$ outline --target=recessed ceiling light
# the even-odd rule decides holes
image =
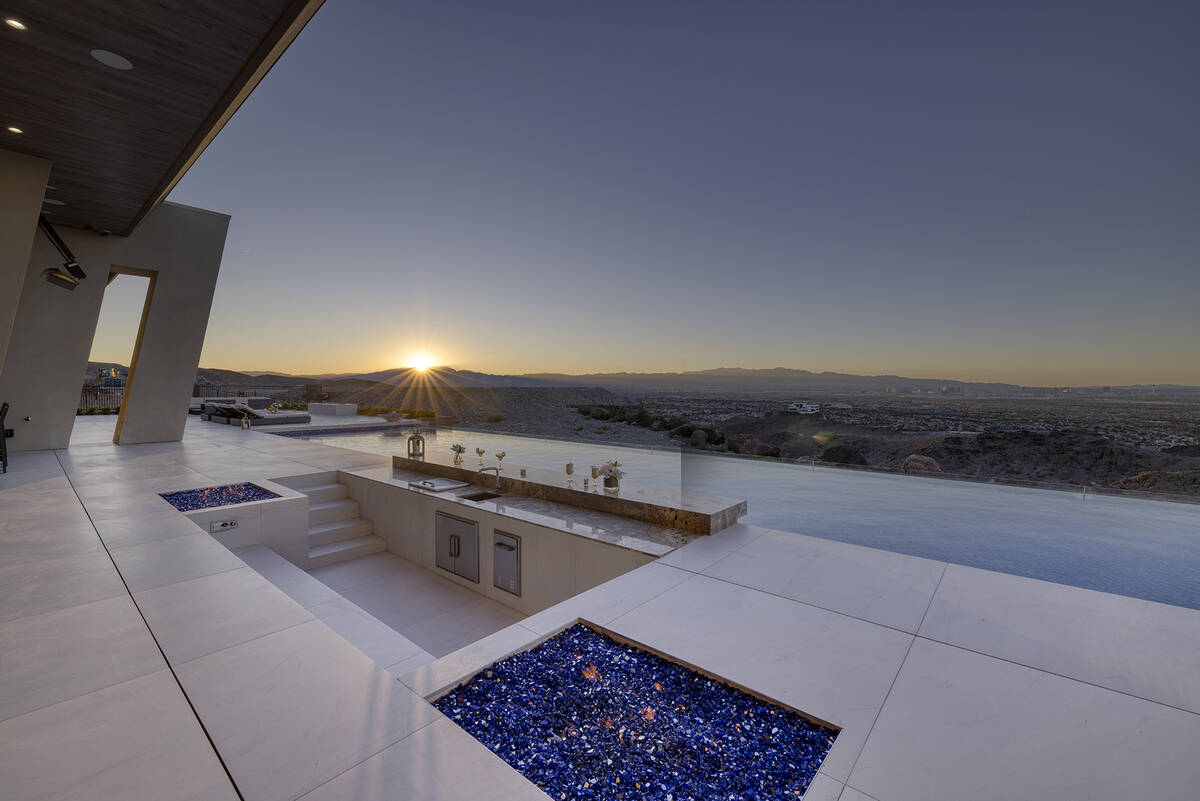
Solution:
[[[12,133],[19,134],[23,133],[23,130],[17,127],[13,126],[7,126],[7,130]]]
[[[12,28],[19,30],[26,30],[26,25],[19,20],[12,18],[5,18],[5,24]]]
[[[101,49],[93,49],[90,54],[94,59],[107,66],[120,70],[131,70],[134,66],[128,59],[113,52]]]
[[[52,205],[57,206],[66,206],[65,202],[56,199],[44,198],[44,204]]]

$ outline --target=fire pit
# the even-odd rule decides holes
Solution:
[[[579,623],[530,650],[501,660],[434,702],[438,709],[555,799],[659,799],[667,801],[694,799],[797,799],[804,794],[838,732],[780,706],[634,646],[622,643]]]
[[[208,508],[265,500],[280,497],[279,495],[251,483],[241,483],[229,485],[186,490],[167,493],[159,493],[161,497],[181,512],[188,512]]]

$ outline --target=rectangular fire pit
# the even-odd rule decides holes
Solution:
[[[252,483],[240,483],[228,485],[179,491],[167,493],[159,493],[161,497],[181,512],[187,512],[203,509],[266,500],[281,497]]]
[[[580,622],[530,650],[502,659],[434,702],[438,709],[555,799],[659,799],[667,801],[694,799],[798,799],[807,789],[838,732],[809,718],[634,646],[620,643]]]

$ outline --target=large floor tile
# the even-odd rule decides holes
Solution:
[[[240,568],[171,584],[135,593],[135,598],[168,660],[177,665],[210,653],[313,619],[310,613],[249,567]]]
[[[1200,716],[958,648],[917,639],[848,782],[881,801],[935,801],[1083,799],[1090,801],[1121,801],[1145,796],[1160,801],[1194,801],[1200,782]]]
[[[971,568],[951,564],[936,595],[921,631],[922,636],[1200,713],[1200,611]]]
[[[497,661],[527,648],[541,637],[517,623],[509,626],[477,640],[427,664],[402,673],[397,670],[392,671],[422,697],[428,698],[475,674]]]
[[[28,487],[3,490],[0,494],[3,505],[3,514],[0,518],[0,534],[29,530],[76,526],[90,523],[89,517],[64,477],[44,482],[50,486]]]
[[[112,598],[0,623],[0,721],[21,714],[165,668],[161,654],[129,596],[123,594]]]
[[[304,607],[309,608],[319,604],[338,599],[339,595],[329,587],[287,560],[266,546],[257,545],[238,548],[232,551],[249,566]]]
[[[111,550],[112,557],[131,591],[135,592],[243,567],[244,562],[215,540],[208,536],[192,537],[188,536],[155,541]]]
[[[562,628],[580,618],[584,618],[596,623],[604,624],[692,577],[692,573],[655,562],[643,566],[524,619],[522,625],[540,634],[546,634]]]
[[[767,533],[768,529],[744,524],[737,524],[711,535],[698,537],[685,545],[660,558],[657,563],[695,572],[700,572],[742,547]]]
[[[91,523],[85,522],[55,527],[30,526],[22,529],[11,529],[0,532],[0,565],[10,565],[91,553],[102,550],[102,543]],[[0,495],[0,506],[4,496]]]
[[[415,655],[386,666],[387,671],[397,679],[409,673],[436,661],[436,657],[424,651],[422,651]]]
[[[415,569],[415,566],[398,556],[388,553],[381,553],[371,556],[347,561],[311,570],[310,574],[336,591],[341,592],[350,588]]]
[[[311,612],[337,633],[381,666],[388,666],[425,652],[421,647],[372,616],[353,603],[343,598],[338,598],[312,607]]]
[[[844,784],[822,773],[818,773],[810,784],[803,797],[803,801],[839,801],[846,798],[843,794]]]
[[[903,632],[704,576],[695,576],[608,624],[615,632],[842,728],[822,767],[822,772],[844,781],[913,639]]]
[[[426,651],[438,657],[448,654],[497,631],[520,621],[524,615],[489,599],[481,597],[472,603],[444,612],[403,630],[403,634]]]
[[[11,489],[39,482],[50,478],[61,477],[64,473],[55,451],[15,451],[8,454],[9,458],[8,472],[0,474],[0,494],[6,489]]]
[[[0,622],[126,594],[125,586],[107,554],[99,551],[79,555],[0,567]]]
[[[140,491],[164,492],[204,486],[205,476],[176,461],[159,459],[157,464],[140,466],[128,465],[89,469],[68,469],[74,489],[81,498],[89,499],[136,488]]]
[[[477,801],[481,799],[503,799],[507,801],[546,801],[547,795],[448,719],[443,717],[303,797],[302,801],[397,801],[409,799],[427,801]]]
[[[341,590],[342,595],[390,627],[403,633],[411,627],[453,610],[465,608],[479,601],[481,596],[429,571],[413,566],[402,572],[398,572],[371,582]]]
[[[158,801],[237,801],[237,796],[202,730],[169,671],[163,670],[0,722],[0,793],[6,801],[131,801],[144,799]]]
[[[96,521],[95,528],[107,547],[116,549],[205,532],[181,512],[172,509],[158,514],[113,518]]]
[[[159,496],[158,491],[144,490],[146,491],[113,493],[94,498],[82,499],[88,515],[94,521],[101,521],[106,519],[147,515],[157,515],[173,510],[172,506]]]
[[[176,668],[179,678],[247,801],[292,801],[435,719],[440,713],[316,619],[197,659]]]
[[[944,563],[868,548],[771,530],[703,571],[707,575],[758,589],[912,633],[917,631],[945,567]]]

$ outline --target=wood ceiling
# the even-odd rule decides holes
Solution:
[[[320,0],[13,0],[0,4],[0,16],[19,19],[27,28],[20,31],[0,23],[0,147],[49,159],[53,165],[46,197],[64,205],[46,204],[44,210],[53,223],[127,234],[150,209],[160,202],[318,8]],[[133,62],[132,70],[119,70],[100,63],[90,55],[93,49],[109,50]],[[9,125],[22,129],[21,135],[5,131]]]

